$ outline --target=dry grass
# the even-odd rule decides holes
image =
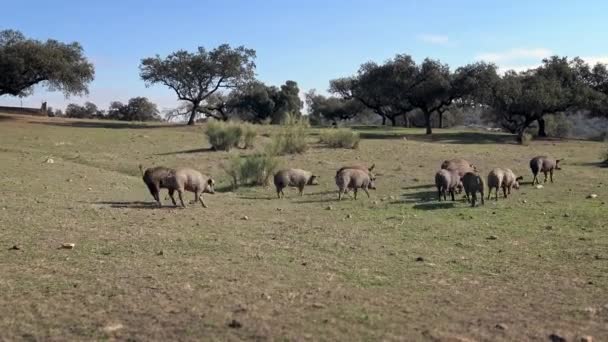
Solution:
[[[169,207],[156,210],[139,175],[137,165],[193,166],[220,179],[220,188],[230,183],[219,165],[231,157],[228,152],[210,152],[200,144],[203,127],[141,126],[122,123],[0,117],[0,223],[0,308],[0,340],[90,340],[94,339],[177,340],[303,339],[320,340],[546,340],[553,332],[571,340],[580,335],[593,335],[597,341],[608,340],[608,294],[607,175],[608,169],[595,166],[605,144],[579,141],[552,142],[534,141],[527,147],[508,142],[509,136],[439,130],[432,139],[418,135],[419,130],[362,128],[360,150],[315,149],[281,158],[283,166],[304,168],[321,175],[321,185],[307,188],[302,198],[289,191],[285,200],[276,200],[272,189],[260,187],[207,195],[208,210],[192,204],[185,210]],[[563,170],[555,173],[556,182],[538,190],[526,184],[508,200],[488,201],[484,207],[472,209],[463,202],[436,202],[431,180],[441,161],[458,155],[468,159],[485,171],[497,166],[510,167],[530,180],[527,161],[539,153],[564,158]],[[333,176],[339,165],[376,162],[378,189],[367,199],[337,201]],[[73,250],[56,249],[65,241],[77,244]],[[584,199],[590,193],[598,193],[598,199]],[[51,156],[54,164],[42,163]],[[8,250],[16,244],[21,250]]]

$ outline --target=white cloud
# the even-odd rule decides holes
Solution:
[[[417,39],[426,43],[437,45],[447,46],[450,42],[448,37],[447,35],[429,34],[421,34],[417,36]]]
[[[539,61],[544,58],[551,56],[554,53],[550,50],[545,48],[534,48],[530,49],[524,48],[516,48],[505,51],[499,52],[490,52],[478,54],[476,57],[476,59],[499,64],[513,61],[534,59]]]
[[[597,63],[608,64],[608,56],[590,56],[584,57],[583,55],[582,59],[586,62],[592,67]]]

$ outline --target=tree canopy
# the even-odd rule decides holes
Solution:
[[[111,102],[107,115],[107,118],[114,120],[131,121],[157,121],[161,119],[157,105],[151,102],[145,97],[136,97],[128,100],[128,104],[124,104],[118,101]]]
[[[83,49],[78,42],[64,43],[50,39],[44,42],[26,38],[21,32],[13,30],[0,31],[0,95],[7,95],[23,97],[31,94],[35,85],[39,84],[44,85],[48,90],[64,92],[65,96],[88,94],[88,85],[94,78],[94,68],[84,55]]]
[[[193,125],[200,107],[208,98],[219,90],[224,89],[236,88],[254,79],[255,64],[254,60],[256,56],[255,50],[249,49],[242,46],[233,49],[227,44],[223,44],[208,52],[204,47],[199,47],[196,52],[191,52],[180,50],[171,54],[164,58],[157,55],[155,57],[142,59],[140,67],[140,76],[145,82],[147,86],[158,84],[165,85],[175,92],[179,100],[190,102],[192,106],[188,124]]]

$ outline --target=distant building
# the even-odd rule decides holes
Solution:
[[[48,116],[47,102],[43,102],[40,108],[17,107],[5,106],[0,106],[0,114],[12,114],[23,115],[44,116]]]

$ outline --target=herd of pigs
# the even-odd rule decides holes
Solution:
[[[174,206],[178,206],[173,194],[177,191],[181,206],[185,207],[182,194],[186,191],[195,193],[194,202],[200,201],[203,207],[208,208],[203,199],[203,193],[214,193],[215,181],[210,177],[190,168],[181,168],[173,169],[161,166],[144,170],[141,164],[139,167],[144,181],[159,207],[163,205],[160,200],[160,189],[166,188]],[[469,162],[463,159],[446,160],[441,164],[441,168],[435,175],[435,183],[438,194],[438,200],[447,200],[448,192],[454,202],[456,193],[460,194],[464,189],[466,200],[474,207],[477,201],[477,193],[480,194],[481,204],[484,204],[484,195],[485,183],[477,168]],[[369,198],[369,189],[375,189],[376,178],[373,172],[375,164],[370,167],[359,165],[341,167],[336,173],[335,182],[338,188],[338,201],[350,190],[353,191],[355,201],[359,189],[363,190]],[[285,196],[283,190],[287,187],[297,187],[301,196],[306,185],[318,185],[318,177],[309,171],[291,168],[278,171],[273,177],[278,199]],[[507,168],[495,168],[490,171],[487,177],[488,199],[490,199],[491,191],[495,190],[495,199],[498,200],[498,193],[501,188],[505,199],[510,194],[512,188],[518,189],[521,176],[516,176],[512,170]],[[544,182],[549,178],[552,183],[554,170],[560,170],[559,164],[560,160],[544,156],[537,156],[530,160],[529,165],[534,177],[532,184],[539,183],[538,177],[539,171],[544,174]]]

